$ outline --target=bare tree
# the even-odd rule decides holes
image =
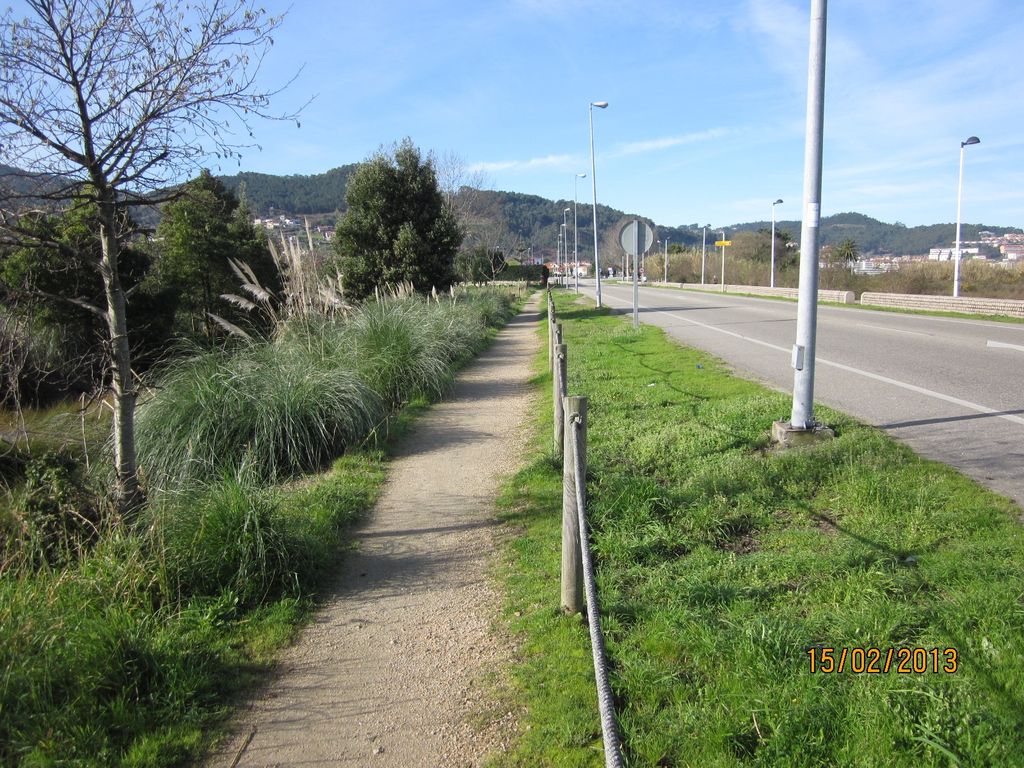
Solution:
[[[0,224],[7,238],[16,240],[32,234],[21,222],[26,202],[40,200],[94,206],[98,216],[102,254],[97,267],[104,284],[105,307],[91,308],[106,321],[114,403],[113,440],[116,477],[112,495],[120,514],[131,514],[142,503],[134,436],[134,415],[137,397],[126,324],[126,292],[119,279],[119,254],[133,232],[123,209],[160,201],[152,193],[192,172],[210,158],[232,158],[252,144],[252,118],[294,119],[295,115],[272,115],[267,111],[274,92],[261,89],[255,79],[283,16],[271,16],[248,0],[203,0],[183,5],[146,0],[27,0],[29,17],[17,21],[9,9],[0,20],[0,162],[20,169],[17,179],[5,179],[10,189]]]

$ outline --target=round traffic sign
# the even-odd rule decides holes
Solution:
[[[624,226],[620,232],[619,241],[622,248],[630,256],[644,255],[654,243],[654,231],[646,222],[635,220]],[[639,233],[639,243],[636,239]]]

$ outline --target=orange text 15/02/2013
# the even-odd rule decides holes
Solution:
[[[958,671],[959,655],[955,648],[934,648],[912,647],[891,648],[863,647],[813,647],[808,650],[810,672],[826,674],[849,672],[857,674],[886,674],[892,672],[899,674],[945,673],[950,675]]]

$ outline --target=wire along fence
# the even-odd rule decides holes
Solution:
[[[547,295],[547,309],[549,340],[549,363],[552,371],[554,420],[553,447],[563,466],[561,605],[563,611],[569,614],[585,612],[589,628],[603,739],[606,768],[623,768],[621,743],[614,708],[614,702],[608,678],[608,669],[600,618],[593,564],[589,543],[586,504],[587,397],[567,395],[567,347],[563,342],[561,324],[555,322],[555,308],[549,291]]]

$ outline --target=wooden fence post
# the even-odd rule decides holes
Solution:
[[[548,325],[548,341],[549,363],[549,370],[553,370],[553,359],[555,340],[555,312],[554,305],[549,292],[548,299],[548,311],[547,315]]]
[[[562,343],[557,343],[555,347],[554,360],[553,391],[553,405],[554,409],[553,416],[554,429],[553,436],[553,446],[556,458],[563,459],[564,455],[564,430],[565,420],[563,399],[567,393],[567,346]],[[559,332],[562,326],[558,324]]]
[[[564,399],[565,424],[564,435],[562,541],[561,580],[561,607],[564,612],[570,614],[583,612],[584,606],[584,583],[575,476],[576,452],[576,430],[573,423],[579,422],[579,457],[584,479],[586,470],[587,397],[571,396]],[[585,504],[585,486],[582,490]]]

